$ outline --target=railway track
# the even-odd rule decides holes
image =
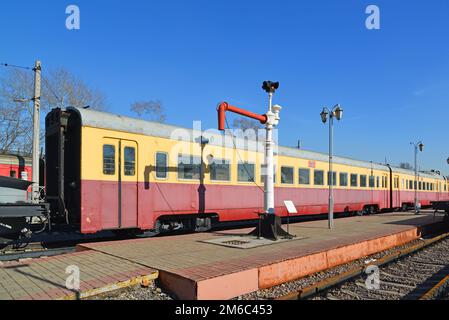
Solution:
[[[69,253],[74,252],[76,248],[73,246],[69,247],[65,247],[47,249],[41,248],[28,249],[21,251],[5,251],[0,253],[0,261],[15,261],[23,259],[31,259],[38,258],[46,256],[52,256]]]
[[[63,230],[59,231],[43,233],[34,235],[30,238],[17,240],[4,243],[0,246],[0,261],[13,261],[22,259],[37,258],[45,256],[51,256],[73,252],[77,244],[88,242],[110,241],[126,239],[130,237],[120,237],[109,232],[92,235],[84,235],[68,230]]]
[[[299,300],[303,299],[320,300],[427,300],[447,297],[449,286],[449,232],[427,240],[402,250],[391,253],[376,261],[372,261],[364,267],[357,267],[323,280],[297,291],[276,298],[276,300]]]

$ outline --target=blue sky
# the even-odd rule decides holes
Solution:
[[[344,118],[335,128],[335,150],[337,154],[360,159],[397,164],[402,161],[413,163],[413,152],[410,142],[422,139],[426,146],[425,152],[420,154],[421,166],[427,169],[438,169],[449,174],[446,159],[449,155],[448,129],[449,99],[449,2],[445,0],[415,1],[358,1],[354,0],[286,1],[201,0],[181,1],[113,1],[60,0],[2,2],[0,13],[0,62],[30,66],[37,57],[42,60],[44,68],[65,67],[94,87],[105,92],[110,112],[129,115],[129,105],[136,100],[157,99],[162,101],[166,110],[168,123],[190,127],[193,120],[202,120],[204,128],[216,127],[216,104],[224,101],[262,113],[266,111],[266,96],[260,87],[263,80],[280,80],[280,88],[275,97],[275,102],[283,106],[279,134],[281,145],[295,146],[300,138],[305,149],[327,152],[328,133],[319,116],[322,107],[341,103],[345,111]],[[77,4],[81,11],[81,31],[68,31],[65,27],[65,9],[70,4]],[[381,15],[381,30],[365,29],[366,7],[371,4],[378,5]]]

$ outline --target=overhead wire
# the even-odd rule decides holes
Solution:
[[[262,192],[266,192],[265,191],[261,186],[257,184],[255,174],[253,174],[251,175],[244,161],[243,161],[235,142],[235,137],[232,133],[231,136],[234,148],[237,154],[240,161],[243,165],[243,166],[249,177],[253,176],[253,181],[252,181]],[[226,126],[229,131],[230,129],[230,127],[227,118],[225,118]]]

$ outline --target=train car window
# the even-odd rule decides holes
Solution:
[[[165,153],[159,152],[157,153],[156,154],[156,177],[160,179],[164,179],[167,178],[168,172],[168,155]]]
[[[284,184],[293,184],[294,182],[294,168],[292,167],[281,167],[281,183]]]
[[[238,181],[241,182],[254,182],[255,172],[255,165],[251,163],[239,163],[238,166]]]
[[[375,186],[375,177],[373,176],[369,176],[369,186],[370,188],[374,188]]]
[[[350,177],[350,183],[351,187],[358,187],[358,175],[356,174],[351,174]]]
[[[115,146],[113,145],[103,145],[103,174],[108,175],[114,175],[115,173]]]
[[[332,174],[332,185],[335,186],[337,185],[337,173],[333,171]],[[327,177],[327,179],[328,183],[326,184],[330,185],[331,178],[331,174],[328,170]]]
[[[181,179],[194,180],[198,180],[200,179],[201,167],[201,157],[199,157],[188,155],[178,155],[178,178]]]
[[[380,188],[380,178],[378,175],[376,178],[376,187],[379,188]]]
[[[364,188],[367,187],[367,176],[365,175],[360,175],[360,187]]]
[[[300,168],[299,171],[299,184],[304,185],[309,185],[310,183],[310,169],[304,169]]]
[[[261,183],[264,183],[265,181],[266,171],[266,167],[263,163],[261,166],[261,174],[260,179]],[[276,183],[276,167],[275,165],[273,171],[274,173],[273,178],[273,182]]]
[[[124,172],[125,176],[134,176],[135,174],[135,160],[136,162],[135,148],[131,147],[125,147],[124,150]]]
[[[340,186],[345,187],[349,186],[348,185],[348,174],[346,173],[340,173],[339,175],[340,180],[339,183],[340,181]]]
[[[413,182],[411,179],[409,182],[409,190],[413,190]]]
[[[214,181],[230,181],[230,166],[229,161],[221,159],[214,159],[212,163],[210,165],[210,179]]]
[[[320,170],[315,170],[314,173],[314,185],[324,185],[324,171]]]
[[[419,182],[418,186],[419,185],[418,189],[421,190],[422,190],[422,183],[420,180]]]

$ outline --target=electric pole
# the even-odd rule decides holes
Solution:
[[[34,95],[32,99],[34,104],[33,115],[33,137],[32,160],[32,179],[33,183],[32,188],[32,203],[38,203],[40,194],[39,189],[39,168],[39,153],[40,131],[40,109],[41,87],[41,62],[36,60],[33,70],[35,74],[34,85]]]

